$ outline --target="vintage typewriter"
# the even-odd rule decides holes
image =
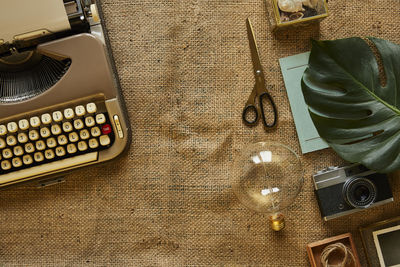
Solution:
[[[101,19],[101,6],[93,1],[73,0],[0,0],[0,188],[14,184],[35,179],[39,181],[60,176],[67,171],[80,167],[108,161],[120,155],[128,146],[130,135],[129,125],[126,115],[105,31]]]

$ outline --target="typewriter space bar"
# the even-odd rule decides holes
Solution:
[[[51,172],[64,170],[64,169],[91,162],[97,160],[98,152],[93,152],[65,159],[41,165],[25,169],[12,172],[6,174],[0,175],[0,185],[8,183],[12,183],[15,181],[24,179],[29,177],[33,177],[39,175],[44,175]]]

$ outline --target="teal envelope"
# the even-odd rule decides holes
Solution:
[[[308,63],[310,52],[300,54],[279,59],[281,69],[293,116],[301,148],[303,154],[323,149],[329,147],[329,146],[319,135],[310,117],[307,106],[304,99],[301,88],[301,80],[304,72],[308,65]]]

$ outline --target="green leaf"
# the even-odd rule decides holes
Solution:
[[[386,80],[385,86],[381,86],[379,75],[379,67],[374,54],[367,42],[360,38],[349,38],[332,41],[313,41],[308,70],[304,73],[302,81],[302,88],[305,100],[308,105],[311,117],[319,133],[339,155],[347,161],[360,163],[371,169],[385,173],[400,169],[400,46],[385,40],[374,38],[368,38],[376,47],[380,54],[383,63]]]

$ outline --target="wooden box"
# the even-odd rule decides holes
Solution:
[[[322,267],[321,260],[320,260],[323,249],[329,245],[339,242],[350,248],[353,254],[356,261],[354,267],[361,267],[355,246],[353,240],[352,236],[349,232],[345,234],[339,235],[315,242],[311,243],[307,245],[307,251],[310,262],[312,267]],[[339,254],[332,254],[333,258],[329,263],[332,264],[337,264],[341,262],[343,256]],[[335,255],[339,258],[335,261]]]
[[[314,22],[318,22],[323,19],[327,17],[329,14],[326,0],[317,0],[316,4],[314,8],[312,8],[312,14],[308,6],[303,6],[303,11],[289,12],[282,11],[279,7],[278,0],[265,0],[267,11],[268,11],[270,24],[273,31],[291,26],[297,26],[309,24]]]

